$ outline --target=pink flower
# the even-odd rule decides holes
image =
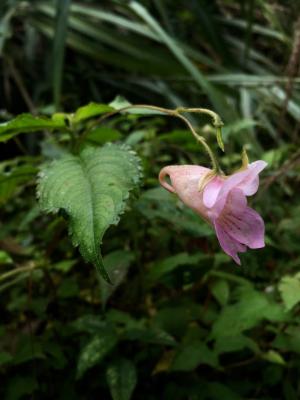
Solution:
[[[248,247],[252,249],[260,248],[264,247],[264,221],[258,213],[248,206],[246,196],[251,196],[257,192],[259,184],[259,179],[258,174],[266,167],[267,163],[263,161],[257,161],[248,165],[246,169],[237,172],[227,177],[224,176],[212,175],[212,170],[195,165],[169,166],[165,167],[160,171],[159,178],[161,185],[170,192],[175,193],[188,206],[214,227],[220,244],[225,253],[232,257],[236,263],[240,264],[240,260],[237,253],[246,251]],[[171,179],[169,184],[165,179],[167,175]]]

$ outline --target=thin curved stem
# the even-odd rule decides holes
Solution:
[[[0,281],[6,280],[7,279],[15,275],[20,273],[32,271],[38,267],[35,265],[31,265],[29,266],[23,267],[19,267],[12,270],[6,272],[1,275],[0,276]]]
[[[221,119],[219,115],[213,111],[209,109],[203,108],[188,108],[180,107],[176,109],[180,112],[196,113],[200,113],[209,115],[213,120],[213,123],[214,127],[219,128],[217,127],[222,127],[224,124]]]
[[[209,156],[212,164],[213,170],[220,173],[221,169],[217,160],[214,154],[204,138],[201,136],[197,134],[189,120],[180,114],[175,115],[182,120],[183,120],[190,130],[197,141],[202,144]]]
[[[156,111],[166,115],[176,117],[182,120],[187,126],[197,141],[203,146],[210,158],[212,164],[213,170],[217,172],[221,172],[221,170],[217,160],[213,152],[207,143],[204,137],[198,135],[191,123],[186,117],[181,114],[182,112],[193,113],[203,113],[208,115],[212,117],[213,121],[213,125],[218,129],[223,125],[222,121],[218,114],[217,114],[211,110],[204,108],[191,108],[179,107],[173,110],[151,105],[138,104],[134,105],[130,105],[106,114],[99,118],[95,123],[91,125],[88,131],[86,131],[82,137],[80,142],[83,142],[86,136],[93,128],[106,119],[111,117],[117,114],[128,110],[137,109],[146,109]]]

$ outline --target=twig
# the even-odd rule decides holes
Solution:
[[[10,73],[16,84],[23,98],[23,99],[29,110],[32,114],[37,114],[37,112],[34,104],[25,85],[21,76],[19,72],[16,68],[14,63],[11,58],[7,57],[6,56],[6,61],[8,64],[10,69]]]

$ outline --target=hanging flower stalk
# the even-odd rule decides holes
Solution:
[[[216,157],[204,138],[198,134],[185,114],[190,113],[199,113],[209,115],[216,130],[216,137],[219,147],[224,151],[221,129],[223,123],[220,117],[211,110],[203,108],[189,108],[179,107],[173,110],[150,105],[130,105],[103,116],[100,121],[121,112],[137,109],[143,109],[150,110],[181,119],[189,129],[197,141],[203,146],[209,157],[212,165],[212,169],[196,165],[174,165],[164,167],[159,174],[159,181],[164,188],[178,196],[183,203],[192,209],[201,217],[214,228],[220,244],[225,253],[232,257],[235,262],[240,265],[241,263],[237,253],[244,252],[249,248],[255,249],[264,247],[264,221],[258,213],[247,205],[247,197],[256,193],[259,186],[259,173],[266,167],[267,163],[260,160],[249,164],[247,154],[243,151],[242,162],[242,168],[237,172],[227,176],[222,171]],[[170,183],[166,182],[166,177],[170,178]]]
[[[237,253],[244,252],[249,248],[254,249],[265,247],[264,238],[265,227],[263,219],[256,211],[247,206],[247,197],[256,193],[259,185],[259,173],[266,167],[267,163],[260,160],[249,164],[247,154],[243,152],[242,167],[239,171],[229,176],[225,176],[221,170],[215,156],[204,139],[197,134],[189,121],[186,123],[197,140],[203,144],[210,157],[213,169],[195,165],[167,166],[160,171],[159,178],[161,185],[169,191],[176,194],[181,200],[214,228],[220,244],[225,253],[232,257],[235,262],[240,265],[241,263]],[[215,113],[211,112],[216,129],[219,147],[224,150],[221,132],[222,121],[217,117]],[[165,180],[168,175],[170,183]]]

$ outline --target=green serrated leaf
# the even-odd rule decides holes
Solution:
[[[85,260],[94,264],[96,268],[104,279],[111,282],[104,267],[100,249],[100,245],[104,234],[110,225],[118,223],[120,214],[124,212],[125,206],[125,201],[129,196],[129,192],[140,182],[140,166],[138,157],[126,145],[108,144],[101,148],[86,147],[79,155],[66,155],[49,165],[44,167],[40,173],[37,191],[41,208],[46,212],[57,212],[62,209],[69,218],[69,229],[74,246],[79,246],[80,252]]]
[[[46,129],[53,130],[61,129],[66,127],[65,122],[63,118],[50,118],[42,116],[34,116],[30,114],[21,114],[14,119],[4,123],[0,123],[0,142],[4,142],[10,139],[16,135],[22,133],[30,132],[39,131]]]
[[[102,360],[116,345],[118,340],[116,334],[113,332],[107,332],[100,335],[94,336],[83,348],[80,353],[78,362],[77,367],[77,378],[80,379],[86,371],[102,361]]]
[[[74,123],[78,123],[89,118],[98,116],[102,114],[114,111],[114,108],[105,104],[100,104],[92,102],[88,104],[77,109],[77,110],[74,115],[73,120]]]
[[[130,400],[131,397],[137,382],[137,375],[135,366],[130,360],[124,359],[118,359],[113,363],[109,365],[106,371],[106,376],[110,391],[113,400]]]

